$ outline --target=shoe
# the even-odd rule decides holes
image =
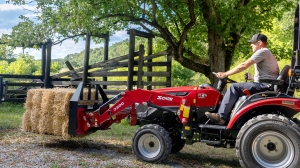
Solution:
[[[225,124],[225,120],[221,119],[219,115],[216,113],[205,112],[205,114],[209,119],[218,124],[223,125]]]

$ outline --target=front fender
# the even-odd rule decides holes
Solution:
[[[257,115],[268,113],[272,112],[273,111],[268,111],[269,109],[268,107],[278,107],[279,110],[286,109],[293,111],[293,114],[299,112],[300,112],[300,99],[295,98],[291,98],[273,97],[271,98],[267,98],[259,100],[252,102],[244,107],[235,114],[230,120],[227,126],[227,129],[233,129],[242,122],[245,122]],[[258,109],[260,109],[265,108],[263,107],[267,107],[264,111]],[[256,114],[249,114],[255,112],[254,111],[258,113]]]

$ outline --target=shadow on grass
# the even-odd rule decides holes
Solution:
[[[13,134],[20,131],[19,130],[18,128],[4,126],[0,126],[0,139],[4,136],[6,136],[8,134]]]
[[[179,153],[170,155],[168,160],[165,160],[168,162],[179,163],[185,167],[210,167],[217,167],[236,168],[241,168],[241,167],[237,158],[229,158],[225,156],[223,157],[219,157],[209,156],[209,154],[203,153],[204,154],[187,153],[183,153],[179,152]]]
[[[87,149],[99,149],[97,150],[107,149],[112,150],[121,154],[132,154],[131,150],[131,146],[127,146],[111,144],[108,144],[102,141],[100,141],[98,140],[97,142],[92,140],[64,140],[56,139],[52,141],[54,142],[39,144],[43,146],[43,147],[54,148],[59,148],[69,150],[77,150],[78,148]]]

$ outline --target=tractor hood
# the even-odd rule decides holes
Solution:
[[[169,94],[177,96],[184,96],[191,92],[196,92],[198,87],[196,86],[182,86],[178,87],[172,87],[157,89],[153,90],[151,90],[155,92]]]

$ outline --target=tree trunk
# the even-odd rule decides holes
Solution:
[[[205,74],[210,80],[212,85],[215,86],[217,86],[218,80],[212,73],[213,72],[224,72],[227,70],[226,67],[226,48],[224,44],[223,38],[217,34],[213,32],[209,31],[208,36],[208,44],[209,42],[208,54],[210,62],[210,70],[211,70],[210,74]]]

